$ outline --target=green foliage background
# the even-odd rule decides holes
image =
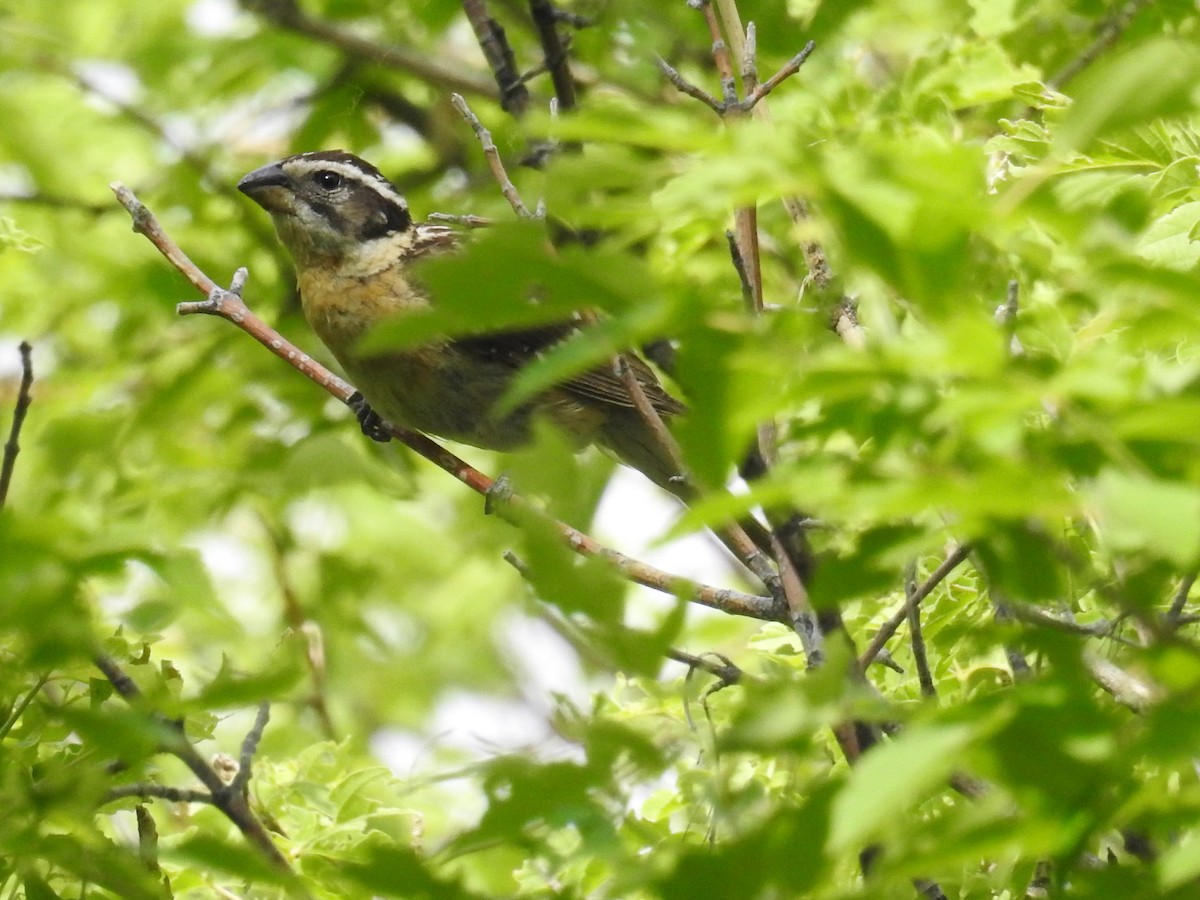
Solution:
[[[198,264],[219,281],[248,265],[247,302],[315,357],[326,357],[299,317],[289,270],[264,217],[233,189],[240,174],[291,151],[346,146],[394,176],[415,209],[511,217],[443,83],[365,60],[279,22],[280,3],[0,0],[0,319],[6,410],[16,397],[16,340],[32,341],[37,381],[0,540],[0,897],[318,896],[911,897],[914,879],[933,879],[951,897],[1018,897],[1046,871],[1055,890],[1078,897],[1195,897],[1200,866],[1197,836],[1200,659],[1192,631],[1163,617],[1200,562],[1200,190],[1196,103],[1200,44],[1194,3],[1141,4],[1113,44],[1058,90],[1051,87],[1125,6],[1075,0],[921,0],[907,3],[742,1],[742,19],[755,21],[764,78],[813,38],[816,55],[769,99],[772,119],[729,126],[666,84],[656,53],[717,94],[703,18],[684,2],[570,4],[596,21],[571,39],[582,104],[571,116],[549,117],[545,78],[532,82],[536,109],[518,123],[477,92],[467,97],[494,134],[527,201],[541,196],[558,223],[604,237],[547,259],[529,225],[497,225],[468,256],[428,274],[458,299],[437,324],[518,322],[531,269],[545,285],[547,311],[589,304],[610,313],[597,335],[532,371],[524,389],[663,333],[679,339],[677,383],[693,411],[677,430],[690,466],[704,482],[723,481],[761,419],[779,420],[782,463],[746,497],[714,495],[680,520],[682,533],[756,503],[797,505],[820,522],[814,601],[839,606],[859,650],[902,602],[906,566],[926,578],[955,542],[972,541],[975,554],[925,601],[923,623],[937,698],[922,697],[905,632],[890,645],[902,673],[874,665],[862,685],[844,643],[809,672],[788,628],[685,612],[671,599],[636,600],[600,566],[579,564],[543,534],[484,517],[477,497],[394,445],[370,446],[343,409],[225,323],[174,315],[189,290],[111,202],[109,181],[129,183]],[[274,705],[252,779],[252,801],[299,875],[286,885],[213,807],[152,801],[161,873],[139,861],[132,800],[106,800],[119,783],[192,784],[188,772],[157,750],[159,731],[115,697],[90,661],[100,646],[136,677],[153,709],[182,718],[201,752],[235,754],[260,699]],[[438,59],[487,85],[487,72],[458,3],[313,0],[303,16]],[[586,528],[612,467],[598,456],[571,457],[551,434],[514,458],[466,454]],[[463,692],[546,709],[548,728],[522,752],[466,753],[434,732],[437,711]],[[745,316],[724,235],[733,206],[759,203],[768,318]],[[839,341],[820,293],[806,286],[802,242],[820,239],[845,290],[857,297],[866,346]],[[728,653],[750,678],[699,703],[708,677],[661,665],[666,645]],[[530,698],[529,668],[552,648],[577,660],[587,692]],[[903,727],[849,768],[828,734],[848,714]],[[370,741],[388,727],[429,742],[416,773],[382,768]],[[493,3],[525,69],[541,58],[520,3]],[[532,140],[580,143],[539,171],[516,166]],[[1145,692],[1134,702],[1096,686],[1113,666]],[[812,204],[811,226],[797,228],[778,201],[797,194]],[[551,624],[525,645],[503,637],[526,618]],[[1015,280],[1020,310],[1010,328],[993,319]],[[987,793],[971,800],[949,786],[960,775],[986,781]],[[534,570],[531,587],[500,557],[510,547]],[[858,868],[864,847],[880,848],[868,878]],[[308,659],[321,652],[325,683],[315,683]]]

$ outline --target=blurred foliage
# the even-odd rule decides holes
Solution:
[[[769,98],[771,116],[727,123],[665,82],[654,55],[719,95],[703,17],[686,3],[581,0],[563,5],[592,24],[570,34],[580,107],[551,117],[546,76],[529,81],[534,103],[519,121],[502,112],[458,2],[164,0],[153,4],[0,0],[0,400],[8,411],[16,398],[18,340],[34,344],[35,393],[0,536],[0,898],[103,897],[912,897],[915,879],[934,879],[948,897],[1017,897],[1046,872],[1052,891],[1079,897],[1193,897],[1198,888],[1200,669],[1188,592],[1200,561],[1200,63],[1200,24],[1191,1],[977,0],[741,2],[742,19],[755,21],[762,79],[814,38],[817,53]],[[875,664],[858,680],[850,647],[835,640],[822,667],[808,671],[795,633],[646,598],[546,536],[484,516],[479,498],[398,447],[365,442],[347,413],[224,322],[173,314],[189,289],[110,200],[109,182],[130,184],[190,256],[218,281],[248,265],[247,302],[315,357],[327,356],[300,319],[289,270],[265,217],[233,189],[240,174],[291,151],[352,148],[395,178],[417,212],[479,213],[502,221],[466,254],[426,273],[455,303],[376,339],[401,341],[470,324],[539,321],[584,304],[606,311],[603,324],[530,369],[517,391],[530,391],[626,347],[667,335],[679,342],[674,382],[692,410],[676,429],[690,466],[708,483],[728,477],[763,418],[779,422],[781,463],[743,495],[711,494],[672,526],[679,535],[753,507],[797,507],[818,522],[815,602],[839,607],[859,651],[957,541],[975,550],[923,603],[922,629],[936,699],[922,695],[906,624],[889,647],[900,672]],[[121,784],[193,785],[151,718],[117,698],[91,662],[97,650],[116,658],[159,713],[179,719],[202,754],[236,754],[259,700],[273,703],[249,798],[304,885],[288,885],[211,805],[153,800],[158,871],[138,857],[137,800],[109,796]],[[550,433],[504,460],[464,451],[570,522],[590,528],[613,465],[596,453],[574,456]],[[469,95],[528,203],[544,198],[550,222],[515,224],[444,84],[329,41],[329,30],[420,54],[482,87]],[[767,317],[746,315],[724,235],[736,205],[758,204]],[[865,330],[859,347],[830,330],[830,295],[807,282],[802,245],[820,241]],[[748,677],[713,694],[711,677],[660,662],[667,645],[729,654]],[[887,725],[890,737],[849,767],[829,735],[848,716]],[[492,1],[524,70],[542,58],[524,3]],[[620,548],[645,514],[635,499],[604,537]],[[562,148],[539,170],[517,163],[546,140]],[[813,217],[796,224],[779,201],[803,196]],[[500,557],[509,548],[531,569],[528,583]],[[1014,281],[1016,317],[996,322]]]

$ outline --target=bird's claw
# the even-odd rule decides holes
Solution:
[[[385,443],[392,439],[384,421],[372,408],[360,392],[355,391],[346,402],[350,409],[354,412],[363,433],[372,440]]]

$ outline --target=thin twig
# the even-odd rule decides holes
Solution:
[[[283,538],[266,516],[260,516],[260,521],[269,541],[275,576],[283,602],[284,615],[289,627],[297,637],[305,641],[305,661],[308,668],[312,684],[312,691],[307,702],[315,711],[323,733],[329,740],[337,740],[337,734],[327,700],[327,676],[323,646],[323,636],[317,623],[308,617],[297,595],[287,571]]]
[[[275,845],[264,827],[250,808],[242,791],[231,791],[220,776],[200,755],[184,735],[180,724],[155,715],[167,739],[164,749],[184,763],[208,790],[214,804],[242,833],[251,843],[258,847],[271,862],[284,871],[292,872],[291,864]],[[136,684],[111,657],[97,652],[93,661],[119,695],[135,708],[143,708],[143,696]]]
[[[557,29],[558,18],[554,7],[550,0],[529,0],[530,13],[536,27],[543,52],[544,63],[551,76],[560,112],[567,112],[576,105],[576,97],[574,79],[570,71],[568,55]]]
[[[1200,573],[1194,570],[1185,574],[1182,578],[1173,596],[1172,602],[1167,614],[1167,620],[1170,624],[1178,626],[1181,622],[1191,589]]]
[[[859,668],[864,671],[874,660],[876,656],[908,616],[908,606],[920,603],[971,554],[970,544],[962,544],[955,548],[928,578],[915,590],[911,599],[907,600],[900,610],[881,626],[868,647],[859,657]]]
[[[515,117],[520,117],[525,111],[530,101],[530,95],[517,65],[514,53],[503,28],[487,11],[485,0],[462,0],[464,11],[486,60],[490,67],[500,92],[500,106]]]
[[[699,655],[692,654],[673,648],[668,648],[665,654],[669,658],[688,666],[691,670],[702,670],[717,677],[725,686],[737,684],[743,680],[745,673],[727,657],[719,653],[707,653]]]
[[[531,217],[531,213],[521,199],[519,193],[509,177],[490,132],[473,112],[463,97],[457,93],[451,95],[451,101],[456,109],[468,123],[476,134],[490,169],[504,196],[518,216],[525,218]]]
[[[905,576],[905,591],[911,646],[922,694],[927,697],[936,697],[937,693],[929,666],[920,618],[920,603],[916,601],[915,564],[910,564]]]
[[[436,87],[498,99],[498,91],[491,79],[470,70],[462,61],[435,58],[427,50],[380,43],[306,14],[294,0],[246,0],[245,6],[285,29],[308,36],[336,47],[345,53],[362,61],[402,71]]]
[[[432,212],[425,217],[430,221],[450,223],[473,229],[487,227],[494,225],[495,219],[468,214],[463,215]]]
[[[1077,57],[1046,81],[1046,86],[1053,90],[1060,90],[1069,82],[1095,61],[1101,54],[1114,45],[1137,13],[1151,2],[1151,0],[1131,0],[1115,14],[1104,22],[1096,39]]]
[[[231,291],[222,290],[184,254],[162,229],[153,214],[124,185],[112,185],[119,202],[130,212],[136,231],[142,234],[209,300],[178,305],[180,314],[211,314],[228,320],[345,404],[357,393],[355,388],[306,355],[250,311],[238,293],[246,270],[239,270]],[[627,580],[728,613],[777,622],[783,614],[773,599],[724,588],[711,587],[664,571],[603,546],[593,538],[561,522],[551,522],[564,543],[577,554],[607,559]],[[423,434],[389,423],[384,424],[389,434],[484,497],[492,495],[496,482]],[[514,495],[503,505],[515,513],[537,515],[533,508]]]
[[[39,677],[34,686],[15,704],[4,721],[0,726],[0,741],[6,738],[19,720],[22,714],[49,680],[50,674],[46,673]]]
[[[747,95],[740,105],[745,110],[750,110],[785,80],[798,72],[815,49],[815,42],[809,41],[801,51],[784,65],[781,69]]]
[[[126,798],[133,797],[144,799],[161,799],[171,802],[214,804],[213,794],[205,790],[177,788],[169,786],[143,782],[113,787],[107,791],[103,802],[107,803]]]
[[[686,80],[681,74],[664,59],[656,56],[656,63],[668,80],[681,92],[705,104],[719,114],[724,114],[725,107],[721,101],[702,89]]]
[[[713,8],[712,3],[705,0],[699,6],[709,30],[711,41],[711,53],[722,87],[723,106],[726,114],[740,109],[738,102],[734,65],[729,47],[723,36],[716,12]],[[741,40],[741,30],[739,26],[734,29],[735,40]]]
[[[270,704],[264,701],[259,706],[254,723],[243,741],[238,761],[239,766],[238,771],[230,786],[231,790],[245,792],[250,779],[253,759],[270,716]]]
[[[31,390],[33,381],[32,358],[32,346],[26,341],[22,341],[18,348],[21,359],[22,373],[8,438],[4,448],[3,461],[0,465],[0,509],[4,508],[13,473],[15,468],[16,459],[20,449],[19,438],[29,407],[32,401]]]

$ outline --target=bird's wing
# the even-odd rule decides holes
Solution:
[[[517,370],[532,362],[553,347],[577,332],[579,327],[572,321],[528,328],[514,329],[480,335],[455,338],[450,342],[465,354],[479,359],[506,364]],[[610,366],[600,366],[575,375],[561,385],[564,389],[579,396],[623,407],[633,407],[633,402],[621,379]],[[635,377],[652,406],[662,415],[675,415],[684,411],[685,406],[665,390],[650,367],[636,355],[627,352],[626,358]]]

